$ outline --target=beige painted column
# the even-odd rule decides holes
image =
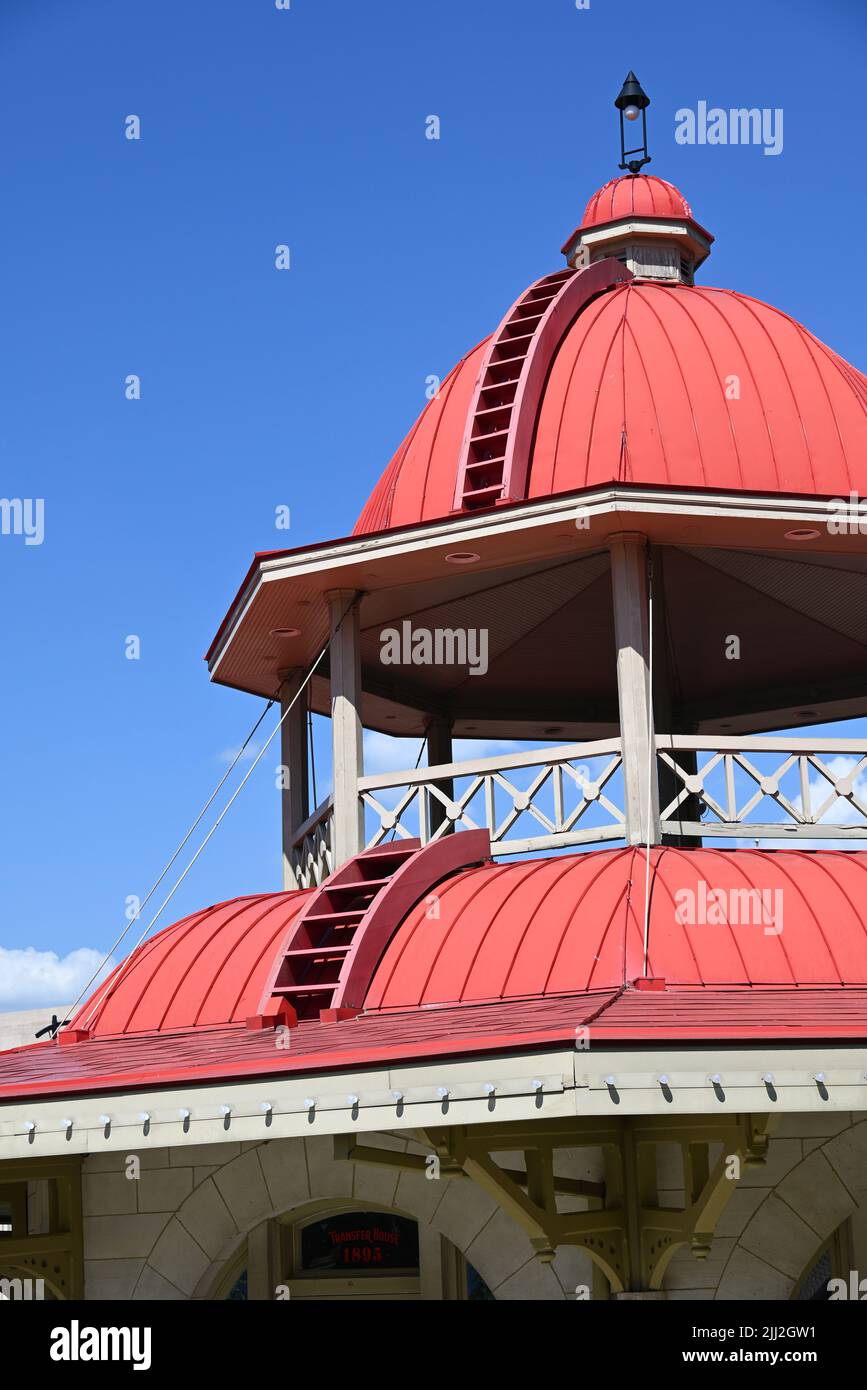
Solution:
[[[333,827],[332,840],[333,868],[338,867],[364,847],[363,812],[358,793],[358,781],[363,771],[363,754],[361,712],[360,607],[355,590],[340,590],[329,592],[332,637],[330,651],[333,791]]]
[[[650,684],[650,648],[648,614],[647,538],[639,534],[622,533],[609,538],[617,663],[617,677],[625,795],[626,837],[629,844],[643,843],[647,840],[649,823],[651,844],[659,842],[659,814],[655,756],[651,764],[649,757],[653,726]]]
[[[652,585],[653,597],[653,681],[652,700],[655,731],[661,735],[693,732],[676,723],[674,705],[674,680],[669,642],[664,579],[664,555],[661,547],[653,546],[651,550],[653,569]],[[661,760],[657,765],[657,794],[660,813],[675,799],[682,789],[681,779]],[[681,802],[674,816],[682,821],[699,821],[701,814],[700,798],[690,795]],[[699,837],[670,833],[663,836],[660,830],[660,841],[666,845],[700,847],[703,841]],[[676,756],[679,764],[693,776],[697,770],[697,754],[680,750]]]
[[[444,1261],[443,1238],[439,1232],[423,1221],[418,1221],[420,1272],[420,1298],[425,1301],[443,1301],[446,1296],[444,1290]]]
[[[247,1241],[248,1301],[273,1301],[282,1276],[279,1266],[280,1244],[278,1222],[267,1219],[248,1233]]]
[[[851,1215],[849,1228],[851,1268],[859,1271],[859,1280],[867,1277],[867,1205],[862,1205]]]
[[[309,798],[307,741],[307,691],[302,689],[305,673],[299,670],[285,672],[280,691],[281,716],[285,715],[281,727],[281,758],[282,780],[281,797],[283,872],[283,887],[288,890],[299,887],[292,863],[292,840],[296,830],[306,821],[310,813]],[[301,691],[293,706],[291,700]]]

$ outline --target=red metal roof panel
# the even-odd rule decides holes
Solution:
[[[537,418],[527,486],[528,498],[542,498],[611,483],[844,497],[867,490],[867,379],[787,314],[752,297],[725,289],[639,280],[602,294],[578,315],[555,350]],[[458,365],[389,464],[358,521],[355,535],[447,517],[452,509],[465,428],[483,352],[483,343]]]
[[[564,995],[623,987],[643,971],[645,857],[642,849],[627,848],[473,867],[456,873],[438,886],[438,916],[430,916],[424,901],[406,913],[374,962],[364,1000],[366,1012]],[[650,853],[649,970],[675,986],[778,986],[867,985],[867,852],[655,848]],[[240,898],[210,907],[168,927],[138,948],[78,1012],[74,1027],[90,1019],[97,1039],[237,1024],[255,1014],[289,932],[309,893],[276,893]],[[715,915],[705,909],[709,893],[724,905]],[[692,919],[682,911],[683,894],[698,908]]]
[[[137,948],[92,995],[73,1020],[72,1027],[87,1026],[98,1036],[181,1029],[202,1024],[222,1024],[242,1021],[257,1010],[266,979],[281,941],[307,896],[307,892],[253,895],[210,907],[169,926]]]
[[[367,991],[366,1009],[406,1008],[620,987],[643,972],[645,851],[629,848],[470,868],[439,889],[439,917],[429,919],[424,903],[409,912],[389,945]],[[655,848],[650,853],[649,971],[677,986],[867,984],[867,852]],[[711,894],[717,910],[707,906]]]
[[[250,1032],[241,1025],[96,1040],[64,1046],[48,1041],[0,1054],[0,1103],[41,1096],[203,1084],[226,1080],[388,1065],[392,1062],[453,1058],[497,1052],[570,1046],[577,1028],[589,1027],[591,1043],[636,1045],[770,1042],[867,1042],[867,987],[837,988],[716,989],[699,987],[661,991],[617,990],[588,991],[572,995],[364,1015],[334,1023],[306,1022],[292,1030],[289,1049],[274,1048],[274,1034]]]

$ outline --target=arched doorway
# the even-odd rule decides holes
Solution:
[[[848,1222],[842,1224],[824,1243],[816,1255],[804,1270],[791,1295],[792,1301],[828,1301],[831,1297],[832,1280],[847,1279],[851,1263]]]
[[[351,1210],[312,1215],[295,1221],[280,1221],[282,1265],[286,1288],[293,1299],[337,1301],[352,1297],[369,1301],[419,1299],[421,1295],[419,1227],[415,1220],[392,1211]]]
[[[772,1185],[768,1185],[749,1219],[745,1222],[730,1251],[714,1297],[719,1300],[771,1300],[820,1301],[826,1297],[829,1279],[849,1277],[865,1247],[867,1200],[867,1120],[859,1116],[811,1149],[807,1156],[787,1163],[787,1171]],[[792,1140],[780,1137],[771,1142],[769,1165],[785,1163],[786,1150],[792,1148]]]
[[[317,1204],[303,1212],[293,1212],[268,1222],[248,1239],[223,1271],[212,1297],[222,1300],[247,1301],[258,1280],[251,1278],[251,1263],[267,1250],[275,1299],[297,1301],[398,1301],[436,1298],[454,1301],[485,1301],[494,1299],[486,1283],[455,1246],[437,1234],[426,1230],[411,1216],[391,1210],[360,1208],[344,1204]]]
[[[82,1185],[80,1156],[0,1163],[0,1301],[49,1301],[81,1298],[83,1289],[83,1262],[81,1201]]]

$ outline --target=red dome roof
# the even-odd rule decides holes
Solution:
[[[471,868],[458,872],[438,887],[440,918],[429,919],[425,899],[403,917],[373,970],[364,1001],[365,1012],[548,997],[618,989],[642,974],[644,850],[627,848]],[[652,852],[649,971],[674,988],[833,987],[867,984],[867,853],[655,848]],[[168,927],[138,948],[115,973],[113,986],[99,986],[71,1026],[88,1026],[94,1039],[240,1025],[257,1010],[292,923],[309,893],[276,893],[238,899],[211,907]],[[699,894],[702,881],[724,891],[759,889],[774,910],[785,908],[782,933],[766,934],[761,924],[682,925],[677,921],[675,893],[686,888]]]
[[[547,996],[619,987],[643,974],[644,850],[629,848],[467,869],[439,888],[439,920],[429,920],[424,902],[411,911],[393,938],[367,991],[366,1008],[405,1008]],[[840,852],[769,851],[654,848],[651,852],[652,865],[648,973],[673,986],[807,986],[867,983],[867,854]],[[680,924],[677,913],[689,918],[688,900],[674,896],[688,889],[701,904],[701,883],[722,891],[732,917],[745,914],[737,891],[763,890],[772,920],[776,903],[780,933],[766,932],[761,922]]]
[[[556,349],[539,408],[527,482],[526,497],[537,498],[615,482],[694,488],[846,496],[851,491],[867,494],[867,379],[787,314],[751,297],[727,290],[641,280],[618,286],[596,297],[576,318]],[[357,534],[447,517],[453,509],[461,447],[487,340],[461,360],[410,431],[376,486],[355,527]]]
[[[275,958],[292,922],[309,895],[306,891],[242,897],[204,909],[163,929],[136,949],[90,997],[71,1024],[72,1029],[87,1027],[95,1037],[241,1023],[256,1012]]]
[[[694,221],[692,211],[686,199],[674,185],[654,175],[632,175],[628,174],[608,182],[591,197],[585,210],[580,231],[629,216]]]

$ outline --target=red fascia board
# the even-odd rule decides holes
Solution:
[[[148,1089],[297,1074],[366,1069],[398,1061],[403,1064],[435,1059],[444,1061],[472,1054],[504,1053],[560,1048],[574,1044],[575,1028],[572,1023],[538,1031],[497,1033],[354,1048],[344,1048],[292,1058],[260,1058],[237,1062],[214,1062],[205,1067],[177,1066],[105,1073],[98,1076],[59,1078],[16,1085],[0,1085],[0,1103],[26,1098]],[[606,1024],[598,1016],[592,1026],[611,1044],[631,1044],[646,1048],[666,1043],[691,1044],[714,1042],[733,1044],[867,1041],[867,1019],[864,1023],[804,1024],[794,1020],[789,1024],[722,1025],[718,1024]],[[74,1045],[92,1047],[93,1042]]]
[[[253,552],[254,557],[238,589],[203,658],[207,663],[214,651],[222,635],[232,618],[239,601],[248,585],[257,572],[262,562],[274,558],[283,558],[299,554],[311,554],[338,545],[350,543],[359,538],[351,535],[289,548]]]
[[[255,552],[253,560],[241,584],[204,657],[204,661],[209,661],[212,654],[232,616],[239,600],[262,560],[305,553],[314,553],[319,550],[360,539],[354,534],[296,547]],[[452,376],[490,335],[486,335],[479,342],[463,356],[448,375]],[[381,532],[362,533],[364,536],[386,534],[391,530],[396,530],[404,528],[386,528]]]
[[[488,1038],[471,1037],[429,1041],[397,1046],[393,1044],[312,1054],[297,1058],[269,1059],[258,1058],[247,1062],[215,1063],[203,1068],[176,1067],[128,1072],[107,1073],[101,1076],[68,1078],[29,1083],[23,1086],[0,1086],[0,1102],[31,1096],[82,1094],[93,1092],[149,1089],[178,1084],[198,1084],[305,1072],[352,1071],[399,1060],[404,1062],[445,1059],[463,1054],[553,1046],[574,1038],[574,1031],[560,1028],[538,1033],[494,1035]]]

